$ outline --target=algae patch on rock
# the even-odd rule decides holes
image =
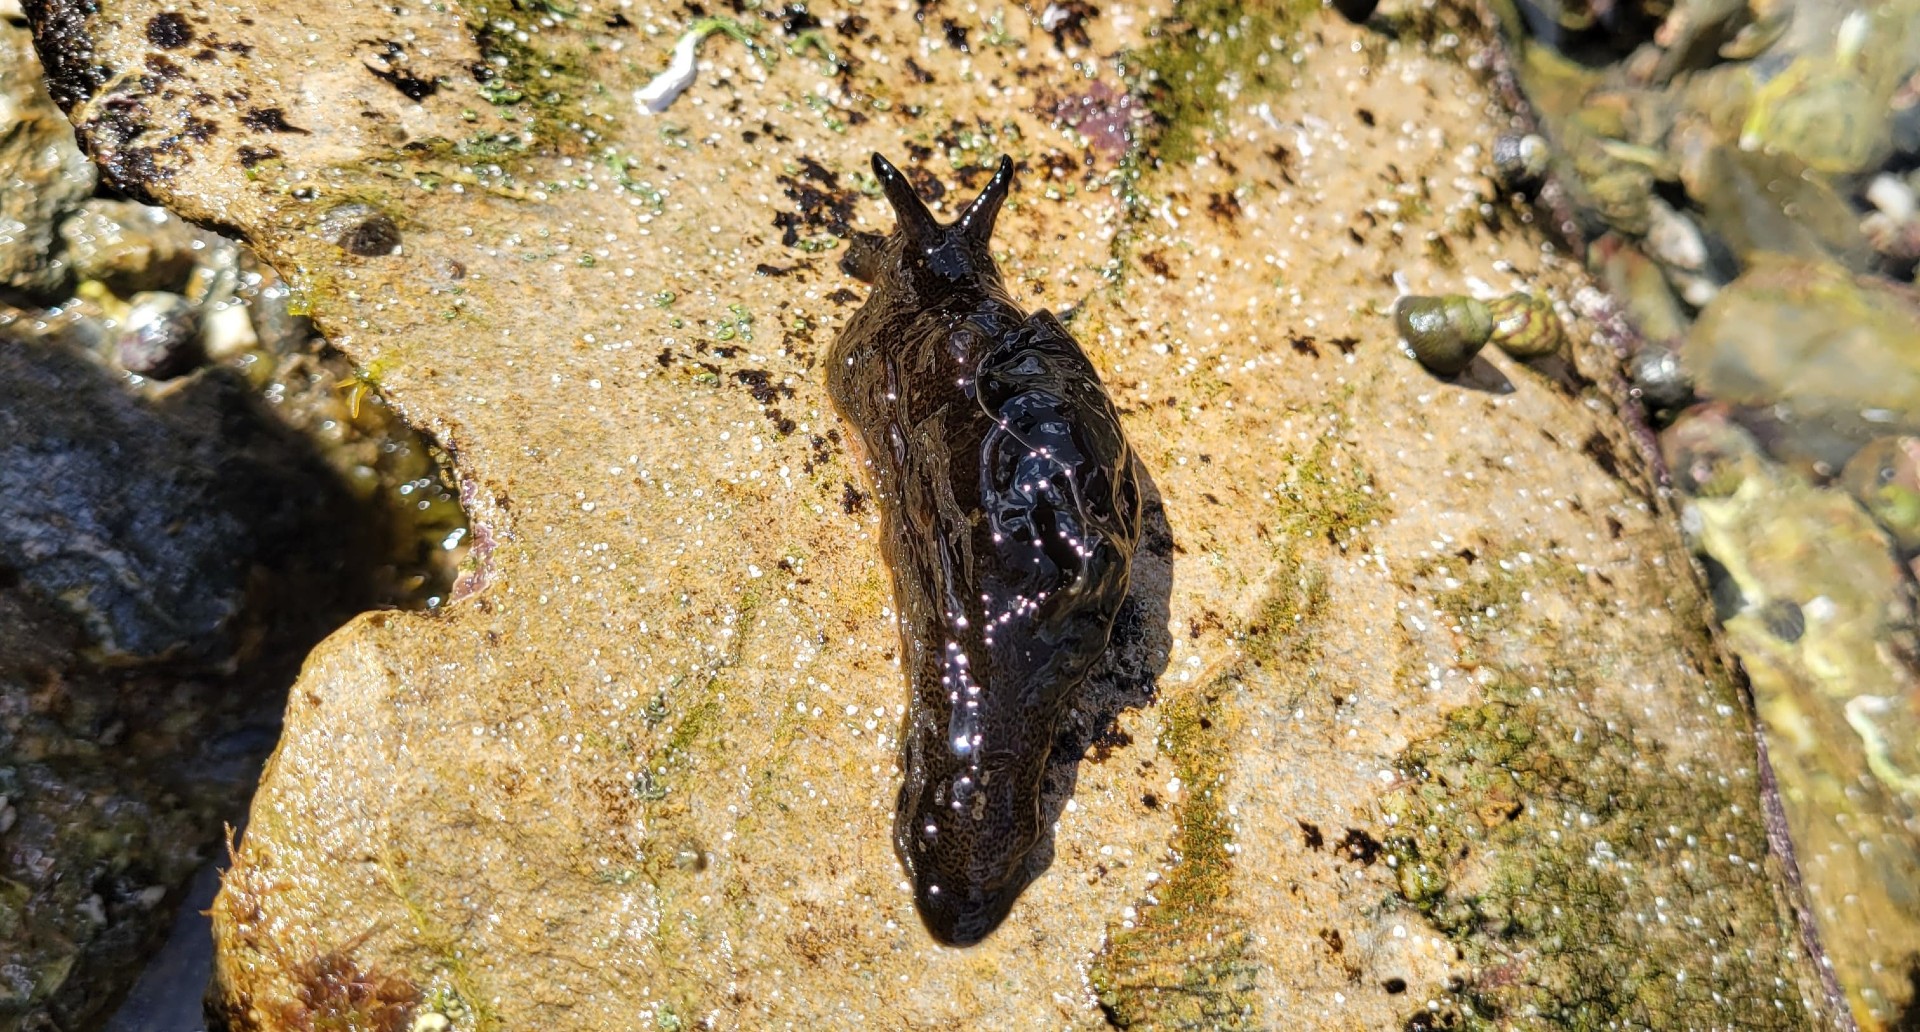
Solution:
[[[1657,1029],[1722,1024],[1755,1029],[1807,1027],[1799,990],[1776,982],[1774,993],[1728,995],[1715,986],[1721,978],[1756,987],[1768,985],[1779,958],[1753,948],[1750,929],[1778,921],[1775,908],[1731,888],[1767,880],[1767,839],[1752,802],[1758,774],[1751,764],[1724,770],[1674,759],[1661,737],[1599,698],[1612,665],[1529,615],[1529,596],[1578,573],[1497,555],[1481,557],[1482,578],[1438,593],[1438,606],[1458,620],[1466,638],[1482,643],[1490,681],[1481,700],[1450,711],[1441,730],[1411,742],[1394,763],[1401,782],[1380,804],[1394,831],[1385,844],[1397,877],[1398,897],[1460,947],[1469,971],[1451,991],[1408,1019],[1407,1029]],[[1506,669],[1516,637],[1547,644],[1539,665]],[[1704,689],[1731,710],[1741,702],[1725,673],[1704,673]],[[1716,913],[1711,921],[1681,918],[1676,907]]]
[[[1205,147],[1198,135],[1215,127],[1216,114],[1229,97],[1269,94],[1286,86],[1296,72],[1284,49],[1273,44],[1294,34],[1303,16],[1321,7],[1317,0],[1261,0],[1252,4],[1225,0],[1184,0],[1174,5],[1173,14],[1153,26],[1146,45],[1123,56],[1122,63],[1159,121],[1148,154],[1171,165],[1193,159]]]

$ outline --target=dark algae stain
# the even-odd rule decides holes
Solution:
[[[257,132],[310,134],[310,130],[293,125],[287,121],[284,110],[278,107],[248,109],[239,120],[248,128]]]
[[[438,85],[434,80],[417,77],[397,69],[383,70],[366,66],[369,72],[390,85],[410,100],[419,101],[437,92]]]
[[[88,21],[99,11],[94,0],[23,0],[22,7],[32,27],[38,51],[48,78],[49,93],[60,107],[67,110],[91,98],[111,78],[112,71],[97,61]]]
[[[836,342],[829,357],[828,387],[837,409],[860,435],[883,524],[882,551],[892,572],[911,701],[902,735],[904,776],[893,835],[926,928],[943,944],[971,945],[994,931],[1044,861],[1042,795],[1054,742],[1090,671],[1107,651],[1128,585],[1144,514],[1141,479],[1114,407],[1085,353],[1050,312],[1029,314],[1014,303],[989,252],[994,222],[1012,184],[1013,164],[1004,158],[986,187],[952,225],[939,225],[898,169],[876,154],[872,168],[898,219],[894,233],[862,255],[851,271],[875,288]]]
[[[785,196],[795,204],[795,210],[775,212],[772,225],[781,230],[782,245],[812,252],[832,246],[834,238],[844,238],[852,234],[851,223],[857,193],[842,186],[837,175],[810,158],[803,156],[798,159],[796,172],[777,177]]]
[[[1345,858],[1363,866],[1371,866],[1377,859],[1381,851],[1381,844],[1364,830],[1353,828],[1348,828],[1341,840],[1335,844],[1336,851]]]
[[[184,16],[176,12],[165,12],[155,15],[147,22],[146,34],[150,43],[163,49],[179,49],[194,41],[194,32]]]

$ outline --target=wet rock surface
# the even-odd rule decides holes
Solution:
[[[1758,775],[1742,697],[1707,636],[1705,599],[1609,390],[1616,360],[1572,303],[1589,284],[1495,185],[1486,86],[1461,61],[1474,27],[1421,11],[1374,35],[1312,5],[1027,14],[811,6],[780,22],[654,6],[342,7],[317,25],[295,8],[135,3],[28,5],[56,90],[106,175],[124,191],[245,232],[365,378],[454,454],[480,557],[438,612],[366,614],[315,649],[287,705],[287,728],[218,901],[216,1015],[228,1027],[516,1028],[866,1026],[1146,1028],[1813,1027],[1827,1006],[1758,816]],[[897,149],[923,197],[971,197],[1002,152],[1021,169],[997,255],[1024,302],[1068,311],[1161,495],[1167,534],[1144,542],[1134,592],[1167,608],[1121,630],[1055,769],[1053,861],[988,941],[964,952],[936,947],[918,924],[890,842],[903,685],[871,502],[826,400],[820,358],[861,297],[834,266],[848,237],[890,224],[862,170],[872,149]],[[1488,348],[1446,383],[1399,355],[1390,320],[1398,279],[1420,294],[1545,297],[1570,340],[1565,355],[1527,364]]]
[[[90,199],[60,224],[60,236],[76,278],[98,281],[111,290],[124,294],[173,288],[184,282],[195,262],[195,253],[207,243],[193,228],[163,210],[127,201]]]

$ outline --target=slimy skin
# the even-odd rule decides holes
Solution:
[[[891,572],[911,698],[902,736],[904,779],[896,814],[894,846],[914,886],[917,909],[930,933],[945,945],[971,946],[998,926],[1035,873],[1031,858],[1043,836],[1041,794],[1052,744],[1089,670],[1107,648],[1141,532],[1141,489],[1117,413],[1085,353],[1050,312],[1024,313],[1007,291],[989,250],[994,221],[1012,183],[1012,163],[1004,157],[992,181],[952,225],[938,224],[897,169],[875,153],[872,165],[899,222],[882,244],[849,258],[848,270],[875,288],[830,350],[828,385],[834,404],[862,443],[882,521],[881,551]]]

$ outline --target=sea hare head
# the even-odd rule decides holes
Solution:
[[[982,730],[981,748],[994,750],[977,760],[959,754],[937,727],[913,731],[907,745],[907,781],[902,785],[895,825],[895,847],[914,884],[917,910],[932,936],[948,946],[967,946],[981,941],[1003,921],[1018,897],[1037,873],[1033,859],[1043,831],[1039,802],[1053,731],[1048,721]]]
[[[876,246],[851,253],[844,264],[848,273],[882,288],[908,290],[920,303],[928,303],[954,291],[999,281],[999,272],[991,258],[990,243],[995,221],[1012,185],[1013,167],[1011,160],[1003,156],[992,179],[954,223],[943,225],[930,213],[902,172],[876,152],[871,158],[874,173],[896,216],[896,229]]]

